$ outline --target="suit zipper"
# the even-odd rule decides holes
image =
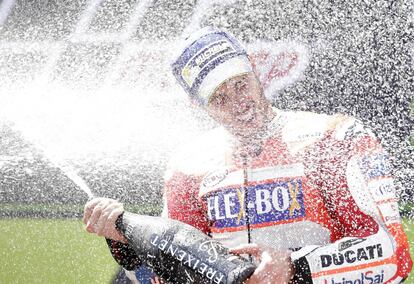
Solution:
[[[244,200],[244,204],[245,220],[247,232],[248,242],[250,245],[251,241],[251,234],[250,221],[248,203],[248,197],[249,199],[248,190],[248,182],[247,165],[247,161],[246,157],[243,157],[243,184]]]

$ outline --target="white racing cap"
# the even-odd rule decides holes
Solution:
[[[173,74],[184,89],[190,96],[194,100],[203,105],[207,105],[211,96],[219,85],[230,78],[252,71],[252,67],[248,59],[247,53],[240,43],[229,33],[212,27],[205,27],[194,33],[185,39],[182,46],[178,50],[178,54],[171,65]]]

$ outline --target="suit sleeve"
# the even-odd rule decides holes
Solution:
[[[192,175],[188,175],[178,171],[172,171],[172,174],[167,178],[166,178],[164,190],[164,208],[163,212],[164,216],[186,223],[200,230],[206,234],[210,233],[208,221],[206,214],[206,209],[202,206],[204,206],[198,196],[198,192],[201,178]]]
[[[331,216],[340,225],[331,237],[332,244],[321,246],[310,246],[302,248],[292,253],[292,259],[296,272],[293,283],[353,284],[358,283],[402,283],[411,270],[412,265],[407,238],[401,224],[394,184],[388,160],[388,156],[372,134],[353,118],[346,118],[342,126],[331,133],[331,137],[320,144],[322,152],[331,154],[324,157],[322,155],[317,177],[320,181],[320,187]]]

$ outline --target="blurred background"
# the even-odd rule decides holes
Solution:
[[[184,93],[176,84],[169,70],[169,62],[177,40],[206,24],[228,29],[245,44],[250,54],[257,58],[259,72],[273,71],[275,80],[266,85],[266,95],[277,108],[292,110],[305,110],[331,114],[339,112],[355,116],[373,129],[392,158],[400,202],[400,209],[413,246],[413,212],[414,176],[413,133],[414,1],[331,1],[258,1],[215,0],[209,1],[103,0],[0,0],[0,268],[0,283],[109,283],[117,270],[102,240],[86,234],[79,220],[88,197],[81,189],[83,180],[95,195],[116,198],[124,202],[129,210],[147,214],[160,214],[163,176],[170,153],[178,146],[215,125],[202,112],[190,105]]]

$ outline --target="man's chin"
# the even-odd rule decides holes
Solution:
[[[239,139],[248,140],[250,139],[253,140],[257,139],[257,137],[260,132],[260,128],[256,127],[247,127],[240,130],[234,132],[234,136]]]
[[[251,141],[252,142],[260,140],[265,136],[266,130],[267,129],[265,125],[261,124],[257,124],[253,125],[249,125],[249,127],[245,127],[233,133],[236,138],[245,140],[247,142]]]

